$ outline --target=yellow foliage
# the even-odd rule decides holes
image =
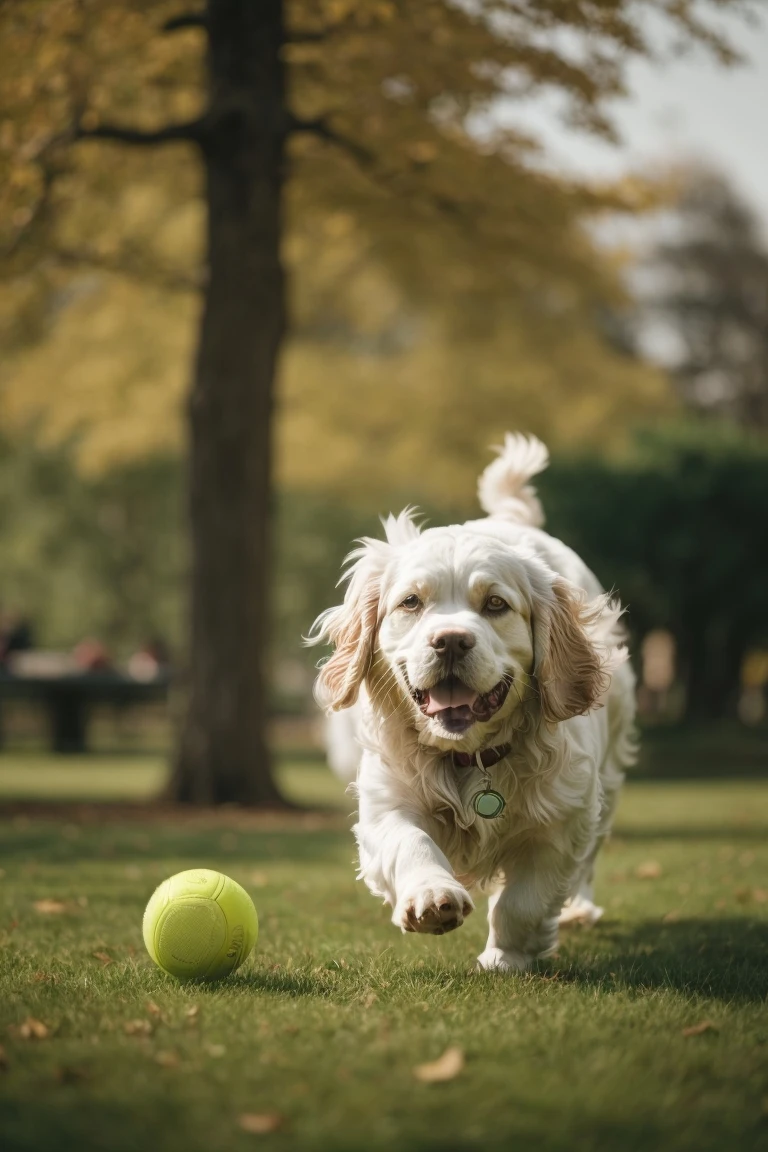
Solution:
[[[420,484],[433,498],[464,497],[479,460],[505,427],[527,427],[562,445],[618,443],[632,421],[667,411],[671,403],[662,377],[608,348],[595,330],[595,309],[623,297],[615,262],[596,249],[583,222],[605,210],[643,211],[657,203],[658,190],[637,179],[602,188],[562,181],[530,164],[537,142],[499,128],[474,136],[499,94],[553,87],[564,95],[572,122],[608,133],[601,104],[621,92],[623,61],[645,51],[631,0],[597,5],[548,0],[526,5],[350,0],[285,0],[288,32],[306,38],[284,49],[291,108],[298,117],[324,117],[340,144],[301,133],[291,142],[284,253],[291,278],[292,335],[281,368],[277,441],[278,478],[287,484],[376,493]],[[145,129],[195,116],[204,108],[203,37],[199,30],[160,35],[162,21],[179,14],[176,0],[33,0],[0,8],[0,246],[6,253],[6,278],[0,285],[0,330],[7,346],[0,386],[0,416],[7,425],[36,423],[50,440],[76,436],[83,468],[98,469],[153,450],[179,450],[183,442],[183,407],[199,304],[192,290],[203,282],[204,206],[200,163],[186,145],[139,152],[102,142],[72,143],[73,118],[92,128],[107,121]],[[663,4],[674,26],[724,52],[688,4]],[[553,28],[581,44],[583,55],[558,50]]]

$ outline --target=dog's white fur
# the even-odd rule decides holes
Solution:
[[[570,549],[541,530],[543,511],[529,480],[549,462],[546,448],[536,438],[508,435],[498,457],[480,477],[479,497],[488,519],[420,532],[409,510],[385,522],[386,541],[365,538],[349,558],[345,603],[323,613],[313,627],[312,642],[332,642],[336,650],[321,669],[316,688],[318,699],[328,711],[357,708],[362,752],[357,782],[360,874],[372,892],[393,906],[393,922],[404,931],[442,933],[460,925],[473,908],[471,889],[490,888],[488,942],[477,963],[483,969],[519,970],[556,949],[558,922],[593,923],[603,912],[593,903],[592,876],[595,857],[610,827],[624,771],[634,758],[634,683],[623,644],[619,604],[603,593],[595,577]],[[481,694],[489,691],[503,676],[513,677],[512,688],[498,712],[459,734],[446,731],[436,718],[424,715],[412,697],[410,688],[434,685],[444,667],[430,639],[445,626],[470,633],[475,646],[460,657],[462,679]],[[493,786],[507,800],[503,816],[489,821],[476,815],[471,800],[485,782],[479,768],[455,768],[452,751],[471,752],[510,743],[513,750],[490,770]],[[487,597],[501,596],[510,610],[491,615]],[[422,605],[411,611],[402,602],[417,594]]]

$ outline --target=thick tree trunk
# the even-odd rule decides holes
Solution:
[[[277,357],[284,331],[284,278],[280,260],[281,196],[285,119],[282,62],[282,0],[208,0],[210,128],[204,143],[207,183],[209,276],[190,403],[190,503],[192,542],[191,633],[188,705],[171,790],[177,800],[194,803],[274,804],[281,801],[272,777],[267,736],[267,667],[269,603],[270,431]]]

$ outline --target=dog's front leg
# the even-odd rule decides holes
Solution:
[[[366,818],[365,804],[361,803],[361,818],[355,829],[360,855],[360,875],[374,894],[384,897],[393,907],[392,922],[404,932],[417,932],[441,935],[460,926],[474,908],[470,895],[457,880],[446,857],[428,833],[419,823],[417,813],[397,809],[377,818]]]
[[[524,971],[534,959],[548,955],[556,949],[558,938],[558,916],[571,888],[576,865],[574,861],[549,852],[514,861],[510,866],[507,881],[489,900],[489,934],[485,950],[478,958],[478,968],[487,970],[508,971]]]

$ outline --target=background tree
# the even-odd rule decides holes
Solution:
[[[138,0],[95,6],[86,0],[30,0],[30,4],[2,6],[3,38],[13,45],[3,83],[9,128],[6,137],[8,251],[16,274],[33,268],[25,296],[29,328],[42,323],[52,284],[61,292],[61,268],[87,260],[108,270],[144,264],[130,234],[101,244],[82,192],[83,180],[102,190],[104,217],[110,222],[113,204],[105,190],[123,158],[97,153],[92,142],[146,146],[193,144],[203,164],[206,208],[205,297],[189,407],[191,444],[192,614],[189,711],[177,764],[175,795],[189,801],[275,802],[265,737],[264,665],[268,612],[270,433],[276,365],[285,327],[281,240],[284,214],[302,231],[310,188],[312,203],[368,220],[382,266],[413,271],[413,296],[437,296],[431,254],[443,252],[439,288],[476,348],[489,323],[483,300],[496,299],[495,320],[513,308],[527,333],[573,333],[615,287],[581,227],[588,214],[628,204],[628,196],[557,180],[536,165],[535,143],[519,132],[500,130],[492,115],[495,100],[558,90],[573,124],[610,135],[601,105],[621,92],[626,61],[650,50],[630,0],[564,4],[557,0],[455,6],[438,0],[408,6],[394,2],[209,0],[203,12],[174,17],[167,5]],[[646,0],[644,10],[663,13],[677,32],[707,42],[724,57],[728,50],[680,0]],[[206,36],[206,80],[201,80],[198,44],[173,47],[154,31],[167,15],[165,28],[182,38]],[[178,160],[183,181],[195,185],[195,166]],[[39,261],[40,245],[53,257],[53,266]],[[157,160],[144,160],[150,184]],[[286,161],[293,177],[284,196]]]
[[[726,417],[748,428],[768,428],[768,251],[755,216],[723,174],[700,168],[685,173],[680,199],[665,228],[668,237],[657,245],[646,268],[646,310],[650,321],[647,339],[663,340],[664,355],[685,405],[700,413]]]

